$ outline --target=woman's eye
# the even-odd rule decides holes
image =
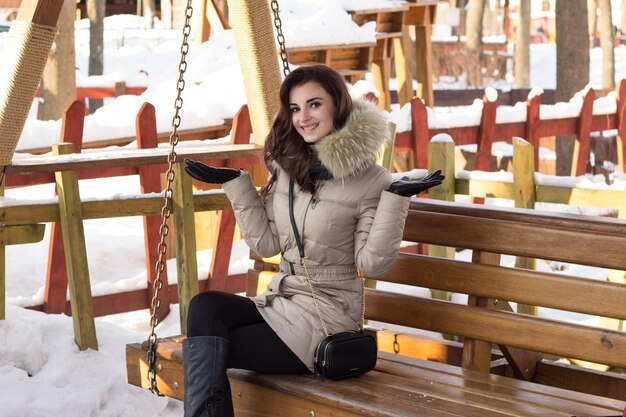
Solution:
[[[295,107],[293,107],[290,109],[292,113],[295,113],[299,111],[299,108]]]
[[[321,103],[313,102],[315,103],[311,103],[311,108],[315,108],[313,109],[320,107],[321,105]]]

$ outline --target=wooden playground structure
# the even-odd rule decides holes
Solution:
[[[619,321],[624,320],[626,227],[625,192],[583,192],[574,189],[552,190],[534,183],[538,138],[552,134],[577,133],[579,146],[573,173],[578,175],[591,131],[616,129],[622,143],[624,103],[621,86],[616,114],[593,116],[593,89],[586,95],[580,116],[574,120],[540,121],[538,101],[529,99],[527,122],[502,126],[495,121],[497,103],[485,101],[480,127],[429,131],[423,105],[404,89],[404,99],[413,100],[413,131],[397,137],[395,147],[414,151],[416,168],[444,169],[447,180],[426,199],[413,202],[403,235],[406,241],[428,246],[428,253],[403,253],[380,281],[432,289],[434,298],[367,289],[366,316],[379,343],[379,361],[375,370],[358,378],[328,382],[309,375],[263,375],[241,370],[229,370],[237,416],[293,416],[305,410],[311,415],[362,416],[462,415],[467,416],[532,415],[614,415],[623,411],[626,399],[626,336]],[[181,328],[185,329],[187,304],[200,289],[197,270],[194,211],[221,211],[210,277],[202,288],[254,294],[264,289],[277,263],[251,253],[256,265],[246,276],[227,277],[228,258],[224,254],[231,246],[235,222],[224,194],[195,191],[180,162],[187,157],[221,166],[238,166],[256,161],[276,108],[280,77],[268,5],[265,0],[231,0],[229,4],[246,87],[249,104],[233,120],[232,144],[179,149],[173,162],[170,152],[158,148],[153,106],[146,104],[137,116],[137,151],[108,151],[103,155],[80,153],[84,104],[78,101],[67,108],[61,138],[51,157],[12,158],[48,53],[62,0],[23,0],[18,19],[24,26],[10,85],[0,107],[0,197],[4,186],[56,182],[58,195],[37,203],[0,199],[0,319],[4,319],[5,245],[41,241],[46,223],[54,223],[51,244],[44,311],[72,313],[76,342],[81,350],[98,348],[93,316],[151,306],[156,278],[149,273],[146,289],[122,295],[91,297],[83,225],[85,219],[143,215],[148,272],[152,270],[156,253],[164,248],[156,240],[163,200],[160,174],[168,164],[171,169],[171,207],[178,276],[177,288],[159,288],[163,303],[156,308],[156,316],[163,318],[172,302],[181,304]],[[495,140],[511,140],[516,148],[513,184],[455,178],[453,140],[429,140],[439,133],[450,134],[457,144],[478,143],[476,168],[488,170],[490,144]],[[184,391],[181,348],[182,335],[157,342],[156,381],[161,393],[180,399]],[[139,174],[142,190],[134,196],[82,201],[78,187],[78,179]],[[535,201],[579,203],[574,197],[619,210],[618,219],[534,212]],[[611,280],[603,281],[535,271],[531,261],[537,258],[609,269]],[[358,58],[366,55],[383,80],[392,46],[396,57],[406,33],[402,27],[376,39],[379,53],[358,52]],[[127,345],[127,378],[132,385],[151,387],[146,375],[148,343]],[[595,327],[563,322],[530,314],[539,306],[603,317]],[[455,194],[512,198],[519,208],[509,209],[453,203]],[[418,1],[377,17],[377,23],[393,24],[422,9],[428,21],[433,1]],[[556,362],[560,358],[604,365],[604,372]],[[468,294],[467,304],[452,303],[440,295],[450,292]],[[472,249],[472,262],[454,261],[455,248]],[[435,339],[419,335],[424,330],[458,336],[458,341]],[[517,268],[501,267],[502,255],[519,256]],[[372,19],[368,13],[355,13],[354,19]],[[315,55],[332,59],[335,50]],[[65,285],[71,290],[69,304],[65,299]],[[248,144],[251,130],[257,143]],[[518,302],[517,313],[508,302]],[[356,57],[343,50],[342,57]]]

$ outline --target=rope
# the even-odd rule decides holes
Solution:
[[[229,14],[235,34],[238,54],[240,59],[244,84],[247,92],[253,130],[257,143],[261,143],[269,132],[274,116],[278,110],[281,79],[273,30],[269,5],[266,0],[237,0],[229,2]]]
[[[0,102],[0,166],[10,165],[37,88],[51,49],[57,30],[55,26],[47,26],[21,21],[13,21],[9,32],[6,38],[7,49],[3,52],[3,64],[0,69],[0,95],[2,102]]]

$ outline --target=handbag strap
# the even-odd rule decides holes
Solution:
[[[288,194],[289,214],[291,224],[298,249],[301,263],[304,268],[307,281],[322,328],[326,336],[331,336],[327,329],[326,322],[322,313],[312,283],[305,258],[304,248],[296,225],[293,206],[294,194],[294,180],[290,178]],[[358,276],[361,281],[362,302],[361,321],[359,327],[359,331],[363,331],[365,319],[365,287],[364,283],[365,279],[362,275],[360,270],[358,270]]]

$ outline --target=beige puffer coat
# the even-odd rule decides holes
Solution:
[[[333,178],[320,184],[314,196],[294,185],[294,215],[304,248],[306,261],[329,333],[358,329],[361,318],[361,285],[355,268],[360,268],[367,277],[377,277],[384,273],[397,256],[410,199],[385,191],[393,180],[388,171],[373,162],[385,138],[386,121],[378,109],[368,102],[356,102],[345,126],[315,144],[320,161],[333,174]],[[288,198],[289,176],[278,167],[278,177],[263,206],[249,176],[245,174],[224,184],[223,188],[230,200],[247,244],[265,258],[282,252],[281,270],[272,279],[268,291],[253,299],[263,317],[277,334],[312,371],[315,347],[325,336],[311,296],[303,268],[299,266],[300,257],[292,229],[288,212]]]

